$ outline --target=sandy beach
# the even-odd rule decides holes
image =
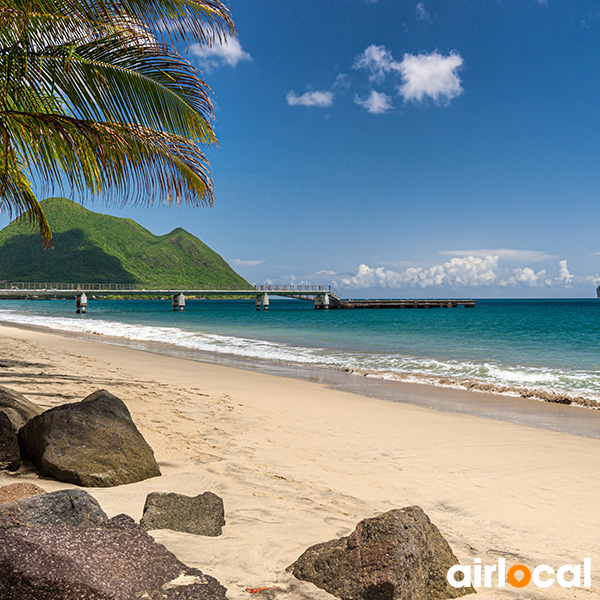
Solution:
[[[224,499],[227,524],[221,537],[212,538],[161,530],[152,533],[184,562],[218,578],[232,600],[253,597],[244,589],[275,585],[285,590],[276,597],[326,599],[332,596],[287,574],[285,570],[308,546],[350,533],[359,520],[396,508],[419,504],[446,537],[460,561],[468,564],[478,557],[491,565],[501,556],[511,563],[559,565],[593,559],[593,587],[589,590],[566,590],[556,585],[544,591],[536,588],[479,590],[478,598],[600,598],[600,533],[596,518],[600,487],[600,440],[489,419],[374,399],[330,389],[320,384],[92,342],[57,334],[0,326],[0,384],[17,390],[44,408],[82,399],[96,389],[106,388],[126,402],[137,425],[154,450],[163,477],[107,489],[88,489],[110,516],[124,512],[139,521],[147,492],[170,491],[193,495],[210,490]],[[0,486],[16,481],[34,482],[50,492],[71,486],[39,477],[26,465],[18,474],[0,473]]]

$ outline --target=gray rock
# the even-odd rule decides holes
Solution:
[[[42,412],[41,408],[31,402],[21,394],[4,386],[0,386],[0,412],[4,412],[12,422],[14,430],[17,431],[30,419]]]
[[[12,424],[9,418],[4,412],[0,412],[0,470],[18,471],[20,464],[20,450],[16,434]]]
[[[83,486],[107,487],[139,481],[161,475],[151,448],[136,427],[126,406],[120,399],[105,390],[98,390],[80,402],[62,405],[46,411],[30,420],[19,432],[19,439],[24,449],[41,473],[59,480]]]
[[[63,490],[29,497],[13,502],[0,505],[0,529],[15,527],[54,526],[89,527],[96,527],[106,522],[108,518],[96,500],[88,493],[83,490],[73,489],[71,490]]]
[[[219,536],[222,532],[222,528],[225,524],[223,500],[212,492],[206,492],[195,497],[190,497],[175,493],[164,493],[155,492],[148,494],[140,524],[145,530],[162,529],[168,529],[200,535],[211,536]]]
[[[130,518],[120,514],[98,528],[38,527],[0,530],[0,597],[4,600],[141,600],[226,600],[226,589],[215,579],[185,565],[163,546],[158,544]]]
[[[309,582],[344,600],[436,600],[456,598],[476,591],[472,588],[455,589],[446,580],[447,570],[458,562],[449,545],[421,508],[416,505],[402,509],[393,510],[374,518],[366,519],[360,522],[350,536],[315,545],[308,549],[288,570],[297,578]]]

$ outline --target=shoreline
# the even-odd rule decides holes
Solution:
[[[470,565],[477,556],[492,565],[500,557],[527,565],[577,563],[590,556],[593,566],[592,595],[598,592],[600,556],[594,524],[600,490],[600,444],[599,440],[533,428],[456,412],[446,412],[332,389],[323,384],[228,367],[45,332],[0,326],[0,383],[17,390],[43,408],[80,400],[97,388],[108,388],[126,403],[138,428],[153,448],[163,476],[114,488],[87,488],[111,517],[123,512],[139,520],[147,493],[154,491],[172,491],[190,495],[211,491],[225,499],[226,524],[222,537],[210,538],[163,530],[151,534],[186,563],[216,577],[227,587],[230,600],[247,600],[246,587],[278,586],[282,600],[332,600],[332,596],[294,578],[284,571],[308,546],[350,533],[359,520],[396,508],[419,504],[446,537],[461,563]],[[564,598],[563,588],[545,590],[479,590],[478,597],[486,600]],[[50,492],[72,486],[40,477],[28,466],[15,475],[0,471],[0,485],[18,481],[35,483]],[[590,590],[571,590],[570,599],[590,598]],[[442,397],[449,390],[426,388]],[[586,417],[598,412],[585,410]]]
[[[322,384],[332,389],[380,400],[417,406],[443,412],[459,413],[513,423],[541,429],[600,439],[600,410],[591,410],[587,406],[542,400],[533,395],[507,394],[488,384],[474,385],[469,389],[451,385],[443,386],[427,381],[405,381],[372,377],[367,374],[329,368],[283,363],[189,349],[159,342],[135,340],[99,334],[92,334],[0,320],[0,327],[52,334],[70,339],[78,339],[116,347],[128,348],[165,356],[171,356],[210,365],[219,365],[243,370]]]

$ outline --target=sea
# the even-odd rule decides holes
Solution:
[[[540,300],[478,299],[475,308],[333,310],[315,310],[312,303],[300,300],[272,299],[268,311],[257,311],[253,300],[187,300],[184,311],[173,311],[169,300],[112,300],[90,299],[87,314],[77,316],[73,300],[44,300],[0,301],[0,321],[94,336],[108,342],[129,344],[138,347],[150,344],[153,350],[184,351],[186,356],[206,361],[228,359],[265,366],[308,367],[348,373],[361,377],[499,392],[503,394],[539,398],[555,395],[600,402],[600,299],[546,299]]]

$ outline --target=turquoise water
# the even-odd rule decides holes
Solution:
[[[112,301],[90,300],[87,315],[75,315],[73,301],[0,301],[0,320],[141,341],[167,343],[189,350],[261,360],[349,370],[360,374],[389,379],[404,379],[448,385],[464,385],[470,382],[491,383],[511,389],[520,387],[600,398],[600,300],[586,300],[479,300],[475,309],[387,310],[343,310],[315,311],[311,303],[293,300],[272,300],[269,312],[255,310],[253,301],[187,301],[185,312],[173,312],[168,301],[128,300]]]

